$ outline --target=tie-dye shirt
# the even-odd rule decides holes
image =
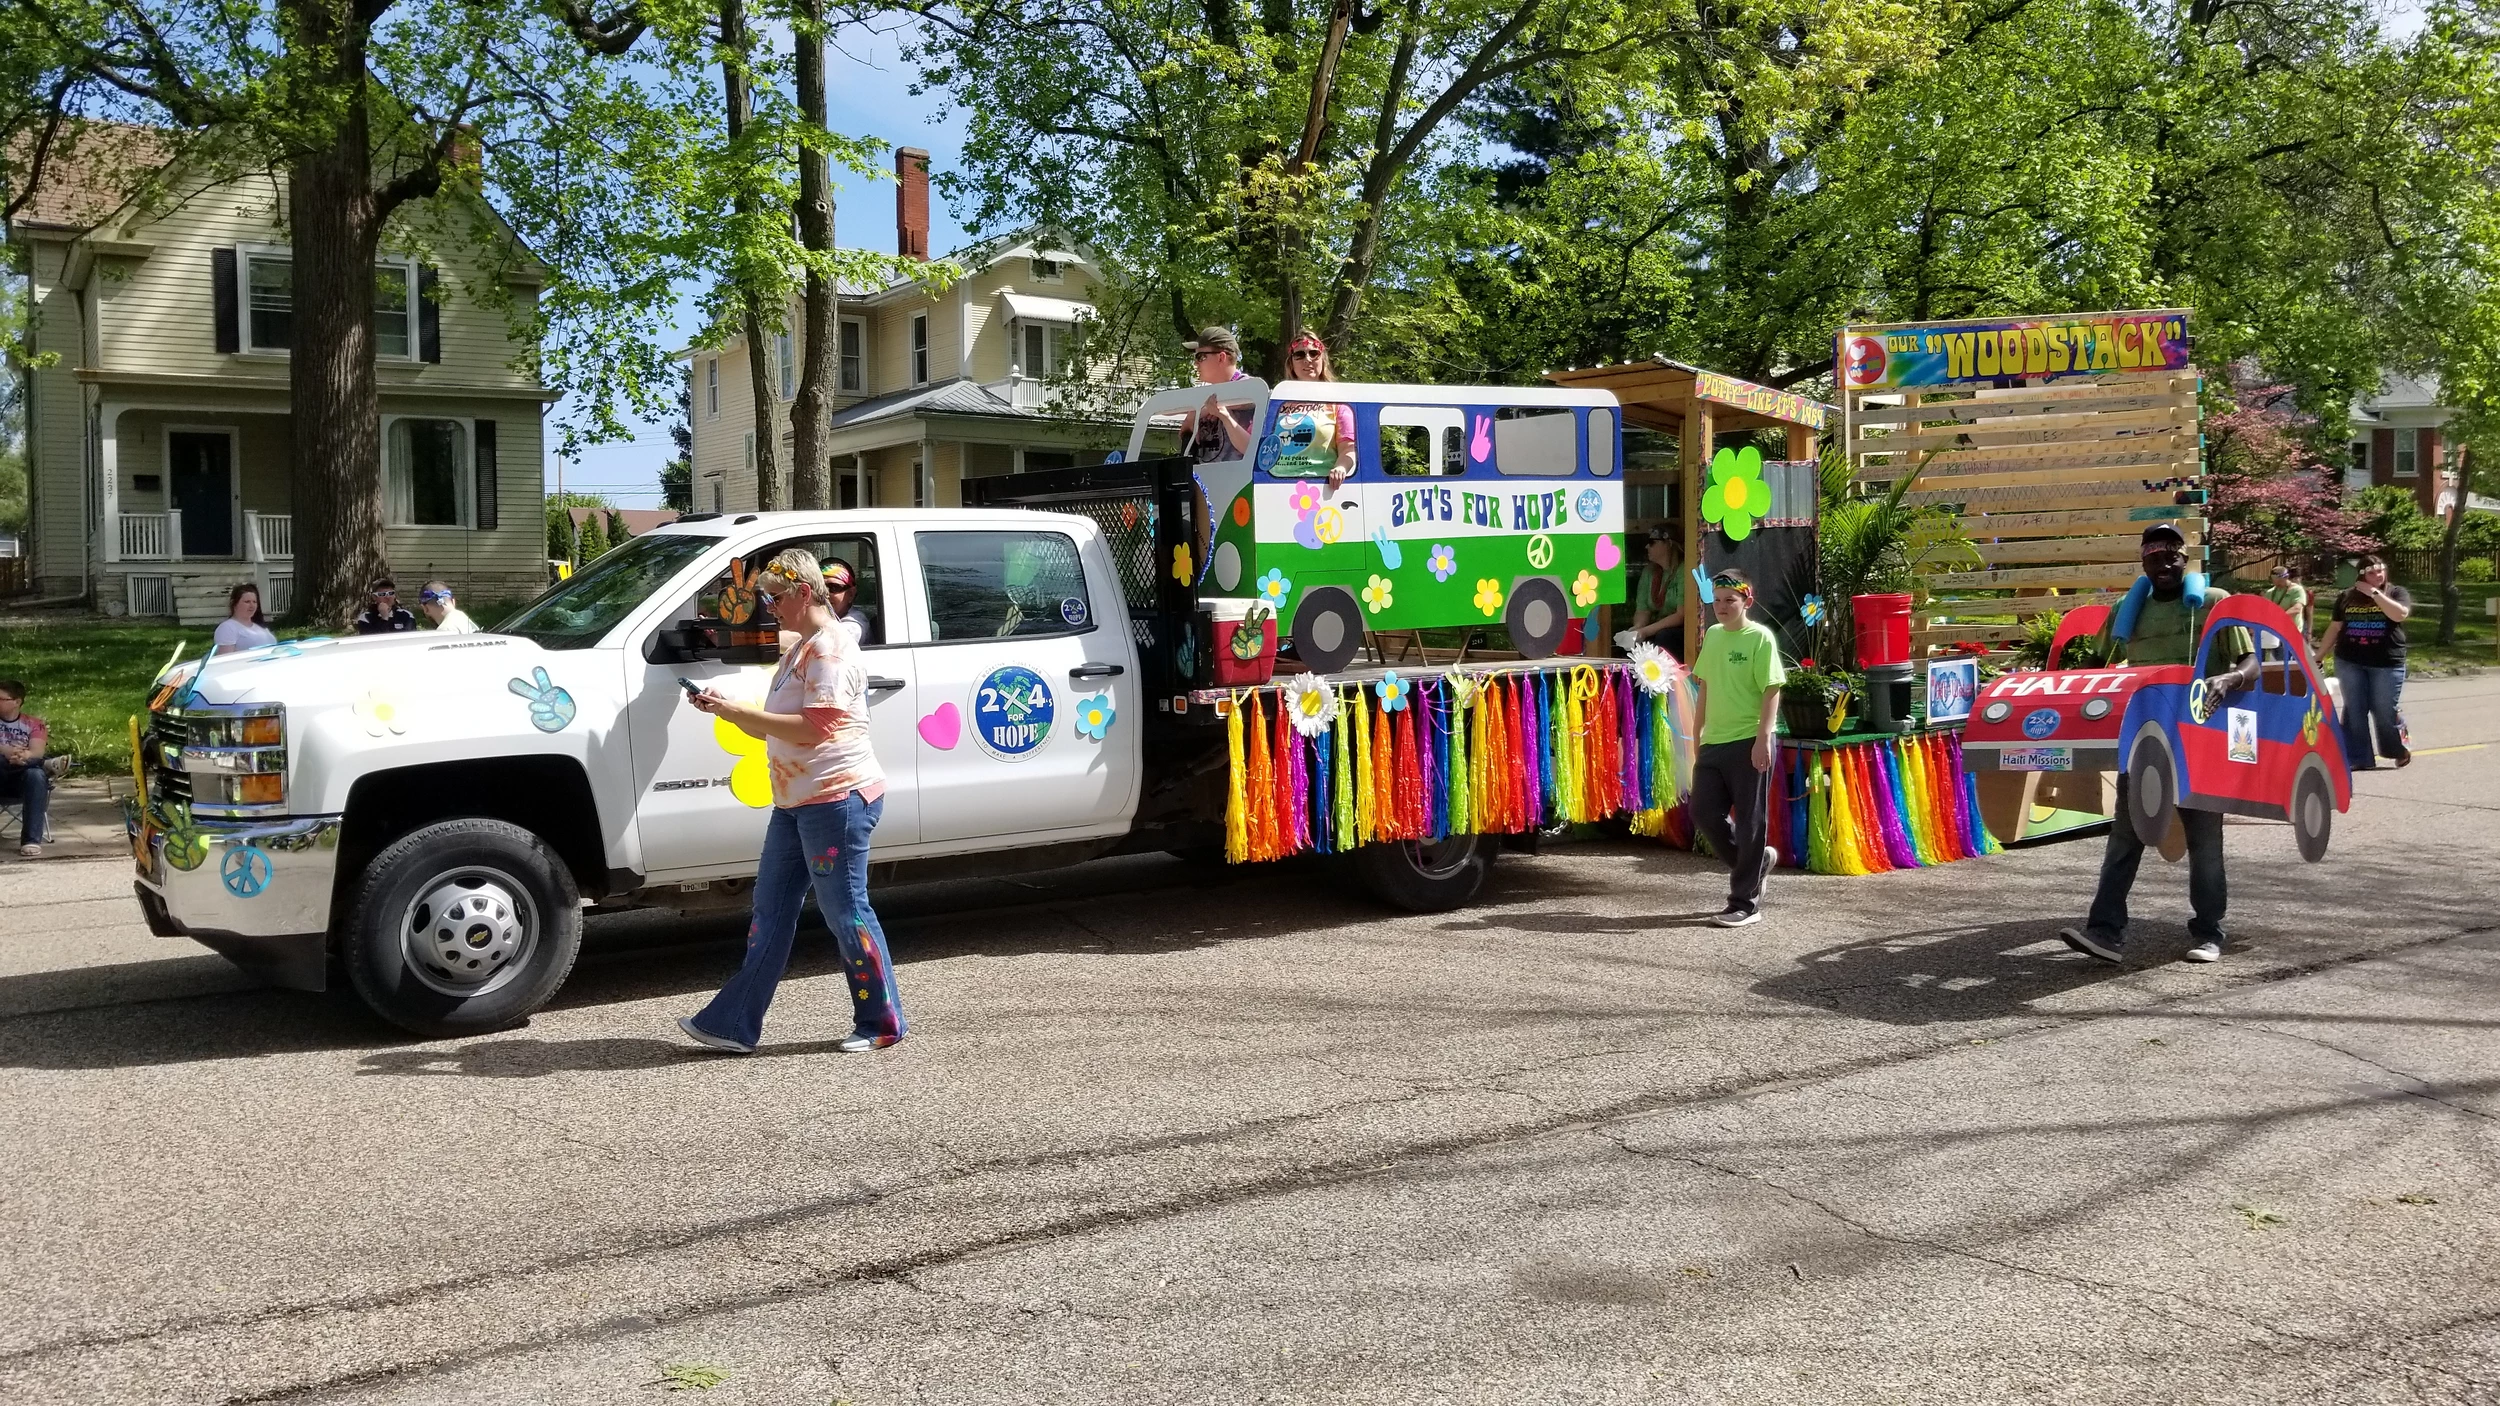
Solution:
[[[766,749],[775,806],[789,808],[835,801],[857,791],[871,801],[884,793],[884,776],[871,748],[866,666],[849,632],[838,624],[802,640],[785,656],[767,694],[765,709],[772,713],[802,715],[818,727],[821,740],[809,747],[770,738]]]

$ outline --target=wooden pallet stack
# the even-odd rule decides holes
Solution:
[[[2197,373],[2191,363],[2186,311],[2156,310],[1846,328],[1839,337],[1843,443],[1855,476],[1878,491],[1913,471],[1919,476],[1905,503],[1949,508],[1974,550],[1940,549],[1934,534],[1913,544],[1919,593],[1913,642],[1918,651],[1968,642],[2000,646],[2024,637],[2024,617],[2118,599],[2139,574],[2141,531],[2150,521],[2175,521],[2187,536],[2192,571],[2203,558],[2205,537]]]

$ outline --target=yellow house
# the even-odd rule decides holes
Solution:
[[[1045,230],[1027,227],[949,255],[966,275],[941,294],[906,279],[879,289],[842,289],[829,456],[835,506],[960,506],[965,479],[1094,461],[1125,433],[1126,419],[1082,420],[1052,410],[1053,381],[1075,354],[1081,325],[1091,320],[1102,273],[1091,258]],[[685,350],[693,431],[692,500],[695,511],[753,511],[757,506],[758,423],[745,338],[718,349]],[[779,506],[788,507],[792,451],[790,416],[799,374],[801,310],[795,299],[764,352],[773,401],[766,433],[781,445]],[[898,151],[898,247],[914,255],[927,249],[926,152]]]
[[[221,618],[230,586],[257,580],[272,614],[287,607],[293,576],[288,377],[292,303],[282,177],[189,178],[171,158],[171,134],[144,127],[92,124],[65,157],[56,157],[6,232],[26,268],[36,366],[27,372],[31,573],[43,596],[87,599],[109,614],[168,615],[196,624]],[[492,275],[459,237],[429,238],[425,210],[409,206],[377,259],[375,324],[387,514],[386,556],[394,575],[412,582],[440,575],[472,601],[528,595],[544,586],[542,414],[554,396],[536,380],[533,344],[512,336],[505,312],[480,297],[481,281],[494,276],[525,318],[541,276],[533,263]],[[132,196],[147,172],[163,175],[145,199]]]

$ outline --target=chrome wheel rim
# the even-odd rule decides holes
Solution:
[[[423,985],[439,994],[464,999],[485,995],[510,983],[525,969],[537,944],[541,923],[525,886],[511,874],[491,868],[461,868],[431,878],[404,911],[399,926],[405,966]]]
[[[1405,841],[1409,861],[1420,875],[1429,880],[1444,880],[1459,874],[1473,857],[1475,836],[1448,836],[1436,841]]]

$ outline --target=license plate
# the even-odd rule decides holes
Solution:
[[[2000,770],[2019,771],[2064,771],[2073,769],[2073,748],[2060,746],[2056,747],[2009,748],[2000,751],[1998,765]]]

